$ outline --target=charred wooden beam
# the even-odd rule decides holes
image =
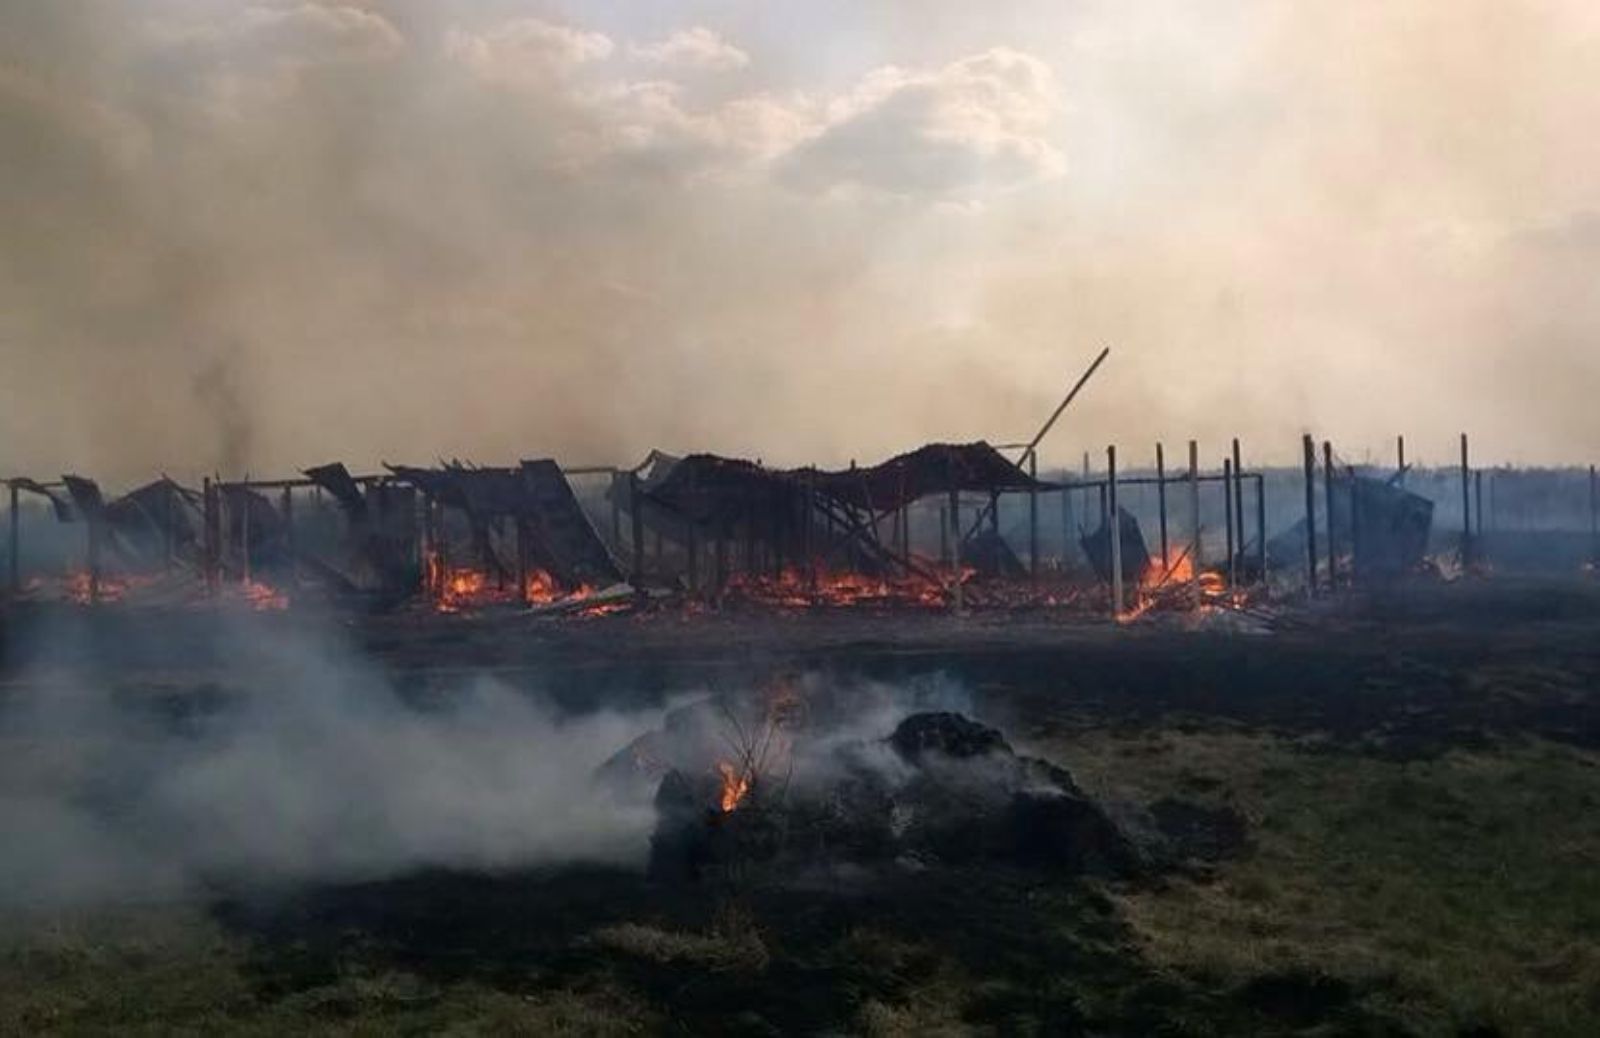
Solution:
[[[1225,514],[1227,563],[1226,568],[1228,585],[1230,589],[1237,587],[1236,572],[1236,557],[1234,504],[1232,466],[1231,459],[1225,457],[1223,461],[1223,479]]]
[[[1325,511],[1327,522],[1327,537],[1328,586],[1331,591],[1337,587],[1337,551],[1334,516],[1335,491],[1334,486],[1335,473],[1331,441],[1324,440],[1323,445]]]
[[[1109,536],[1112,596],[1112,616],[1114,620],[1119,617],[1124,607],[1124,592],[1122,568],[1122,544],[1120,515],[1117,499],[1116,445],[1107,445],[1107,497],[1109,512],[1107,531]]]
[[[1304,434],[1302,442],[1305,488],[1305,514],[1307,553],[1307,586],[1308,594],[1314,596],[1317,592],[1317,577],[1318,559],[1316,539],[1315,484],[1316,472],[1316,464],[1314,443],[1310,434]]]
[[[1164,449],[1159,441],[1156,445],[1156,460],[1160,556],[1164,567],[1167,563],[1169,547]]]
[[[1197,441],[1191,439],[1188,443],[1188,475],[1189,491],[1192,570],[1194,577],[1192,584],[1193,605],[1198,608],[1201,602],[1201,588],[1199,577],[1202,566],[1202,531],[1199,487],[1200,479]]]
[[[1461,432],[1459,441],[1460,453],[1460,466],[1462,517],[1461,561],[1464,567],[1473,562],[1474,550],[1472,539],[1470,504],[1470,479],[1468,435]]]

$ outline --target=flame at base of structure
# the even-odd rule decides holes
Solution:
[[[723,761],[717,763],[717,769],[721,778],[721,788],[719,801],[721,812],[730,813],[736,810],[749,793],[751,784],[750,775],[741,773],[733,764]]]
[[[568,590],[563,589],[550,574],[540,569],[529,569],[519,589],[515,580],[496,579],[483,569],[448,566],[436,557],[429,557],[424,576],[434,607],[438,612],[455,613],[499,605],[519,605],[532,606],[581,601],[595,596],[595,589],[587,584]]]
[[[729,593],[758,603],[791,608],[838,607],[881,605],[943,607],[947,603],[946,590],[926,579],[913,576],[872,576],[855,572],[819,570],[814,574],[796,567],[786,567],[776,575],[738,574],[730,579],[727,586]],[[963,572],[963,583],[974,574],[969,567]]]

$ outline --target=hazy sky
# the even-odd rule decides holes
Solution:
[[[1444,461],[1465,428],[1486,460],[1590,461],[1599,456],[1600,6],[1589,0],[1082,0],[887,0],[228,2],[221,0],[0,1],[0,473],[86,471],[118,484],[156,470],[269,475],[315,463],[555,456],[570,464],[632,462],[652,446],[761,456],[774,463],[870,461],[930,439],[1025,439],[1102,343],[1114,356],[1047,446],[1047,463],[1114,441],[1138,457],[1157,439],[1201,438],[1210,458],[1237,433],[1253,458],[1289,460],[1307,429],[1357,455],[1405,432],[1413,455]]]

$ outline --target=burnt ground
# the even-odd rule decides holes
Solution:
[[[633,872],[587,868],[498,874],[431,871],[351,883],[259,890],[226,886],[195,903],[78,911],[12,927],[0,968],[0,1030],[435,1030],[450,1024],[490,1031],[748,1033],[991,1031],[1002,1033],[1591,1033],[1600,1021],[1600,822],[1600,586],[1501,580],[1399,589],[1383,597],[1297,610],[1271,635],[1185,629],[1161,622],[1126,629],[1039,614],[662,614],[548,623],[515,616],[178,616],[129,611],[26,613],[6,617],[0,696],[59,672],[93,672],[122,707],[180,719],[229,697],[230,635],[240,624],[331,631],[418,701],[448,695],[464,676],[487,673],[575,710],[659,704],[687,690],[737,688],[801,671],[896,683],[941,676],[971,693],[973,710],[1021,747],[1067,765],[1097,797],[1139,806],[1185,833],[1196,859],[1163,874],[1109,884],[998,867],[874,872],[797,884],[737,876],[689,886],[654,885]]]

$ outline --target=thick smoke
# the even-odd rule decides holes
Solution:
[[[0,861],[0,907],[12,909],[91,901],[196,895],[210,886],[367,878],[425,866],[497,868],[585,862],[637,865],[646,853],[652,816],[648,805],[621,803],[592,783],[594,767],[660,719],[659,711],[563,716],[543,700],[487,679],[464,679],[422,703],[405,701],[385,678],[350,652],[320,638],[242,622],[219,647],[228,669],[209,678],[189,677],[169,697],[116,685],[111,676],[38,666],[12,683],[0,717],[0,823],[9,836]],[[73,633],[42,652],[57,659]]]
[[[1469,427],[1487,457],[1588,461],[1600,448],[1588,403],[1595,383],[1596,119],[1594,4],[1366,0],[1336,5],[1180,2],[816,3],[794,13],[737,1],[633,5],[397,0],[88,0],[0,6],[0,358],[0,470],[91,472],[113,481],[221,468],[280,473],[337,455],[356,465],[457,456],[492,462],[550,453],[576,463],[623,462],[654,446],[748,453],[781,463],[868,461],[928,438],[1026,437],[1099,343],[1118,352],[1049,447],[1065,460],[1088,444],[1241,435],[1265,457],[1289,460],[1306,425],[1358,451],[1404,431],[1425,462]],[[192,392],[221,356],[229,366],[231,397]]]

